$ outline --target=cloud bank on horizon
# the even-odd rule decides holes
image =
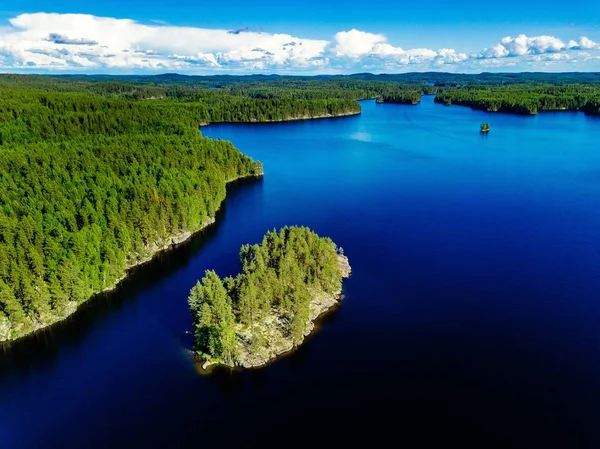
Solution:
[[[0,70],[77,71],[109,72],[114,71],[175,71],[201,73],[271,72],[276,73],[345,73],[361,71],[392,72],[419,70],[474,71],[520,67],[529,70],[545,70],[554,66],[576,70],[578,65],[600,63],[600,44],[584,36],[566,42],[554,36],[531,36],[504,37],[497,44],[469,53],[451,48],[423,48],[405,49],[391,44],[384,35],[353,29],[336,33],[330,41],[298,37],[287,34],[259,32],[246,29],[228,30],[138,23],[134,20],[79,14],[36,13],[19,15],[9,20],[9,26],[0,27]]]

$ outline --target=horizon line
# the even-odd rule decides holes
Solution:
[[[90,77],[96,76],[117,77],[121,77],[125,76],[130,77],[151,77],[170,76],[193,77],[276,77],[288,78],[347,77],[362,75],[381,76],[424,75],[444,75],[467,76],[471,77],[485,75],[520,75],[529,74],[553,76],[560,75],[596,75],[600,76],[600,71],[568,71],[556,72],[536,71],[494,72],[486,71],[477,73],[459,72],[427,71],[400,72],[392,73],[384,72],[380,73],[368,72],[360,72],[332,74],[291,74],[269,73],[257,73],[241,74],[231,73],[209,74],[190,74],[174,72],[148,73],[108,73],[104,72],[92,73],[79,73],[75,72],[65,73],[55,73],[31,72],[27,73],[12,71],[8,72],[0,72],[0,76],[9,75],[33,76],[63,77],[67,76]]]

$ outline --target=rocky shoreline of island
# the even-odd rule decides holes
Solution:
[[[306,272],[321,270],[327,271],[327,264],[335,264],[334,271],[329,280],[337,278],[337,287],[333,290],[317,287],[319,282],[307,284],[306,290],[298,289],[296,295],[300,297],[309,296],[305,314],[301,316],[302,322],[293,323],[297,317],[289,312],[290,307],[283,307],[271,298],[267,298],[269,312],[261,314],[260,319],[253,320],[249,323],[241,318],[240,308],[244,308],[251,301],[246,293],[251,290],[245,278],[224,280],[222,287],[216,274],[208,272],[206,277],[191,291],[190,304],[196,331],[196,348],[194,355],[199,366],[204,372],[209,372],[216,367],[225,367],[231,369],[253,369],[263,367],[298,348],[316,329],[318,319],[339,305],[342,298],[342,280],[350,277],[351,269],[348,258],[328,239],[332,246],[328,249],[338,252],[322,259],[328,261],[319,266],[311,266]],[[281,261],[274,261],[260,253],[261,248],[257,245],[249,251],[242,248],[242,265],[247,268],[255,260],[262,260],[269,265],[280,265]],[[293,282],[285,279],[285,274],[277,273],[277,285],[270,291],[285,291]],[[268,234],[262,244],[271,248],[277,238]],[[293,258],[285,255],[286,250],[280,248],[274,251],[290,264]],[[248,269],[239,276],[254,276],[252,269]],[[233,311],[231,315],[223,315],[221,311],[228,307]],[[231,326],[225,331],[219,323],[230,322]],[[225,295],[230,298],[229,302],[216,299]],[[213,310],[219,310],[220,316],[215,320]],[[216,334],[222,335],[222,340],[212,340]],[[301,261],[295,269],[302,270]],[[281,237],[292,239],[301,239],[297,237]],[[300,303],[305,300],[293,298]],[[301,256],[296,260],[303,260],[305,256]],[[208,353],[216,348],[217,352]],[[305,232],[310,232],[305,228],[301,228]],[[334,285],[326,281],[325,285]],[[308,237],[307,241],[315,242]],[[280,270],[285,273],[286,268]]]
[[[220,364],[232,368],[240,368],[247,369],[263,367],[292,352],[304,343],[308,337],[316,331],[318,319],[337,307],[343,297],[341,289],[334,294],[328,294],[324,292],[315,292],[310,305],[310,313],[301,339],[295,342],[281,331],[285,325],[281,317],[273,315],[259,326],[263,328],[263,335],[266,334],[271,343],[266,350],[258,351],[253,350],[249,331],[238,330],[240,353],[235,365]],[[344,267],[343,278],[349,278],[351,270],[347,257],[340,255],[340,265]],[[202,364],[202,368],[206,370],[211,366],[220,365],[205,361]]]
[[[253,120],[249,123],[271,123],[286,122],[308,120],[316,119],[333,118],[344,117],[351,116],[360,115],[362,111],[358,110],[359,111],[353,111],[345,112],[337,114],[322,114],[313,116],[307,115],[289,117],[284,119],[274,120]]]
[[[336,114],[332,114],[306,115],[286,117],[287,118],[272,120],[261,120],[255,119],[244,122],[236,121],[228,121],[222,122],[218,121],[212,122],[203,122],[198,125],[201,128],[208,126],[212,124],[237,124],[250,123],[254,124],[269,123],[281,123],[299,121],[324,119],[329,118],[339,118],[359,115],[363,112],[360,108],[359,110],[340,113]]]

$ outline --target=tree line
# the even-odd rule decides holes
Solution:
[[[117,135],[128,133],[162,133],[172,135],[183,135],[191,129],[212,122],[249,122],[272,121],[327,115],[337,115],[360,112],[360,106],[355,100],[331,99],[302,100],[298,99],[256,99],[219,94],[205,94],[203,98],[192,101],[166,99],[142,100],[108,97],[79,92],[6,91],[0,101],[0,145],[31,142],[40,139],[69,138],[88,134]]]
[[[526,85],[515,84],[506,86],[470,86],[458,88],[444,88],[440,90],[435,99],[436,102],[448,105],[453,104],[469,106],[474,109],[495,112],[504,112],[520,114],[536,114],[540,111],[553,111],[560,110],[583,111],[587,114],[600,115],[600,86],[594,85]]]
[[[377,98],[377,103],[392,103],[401,104],[414,105],[418,104],[421,100],[421,92],[413,90],[397,90],[387,91]]]

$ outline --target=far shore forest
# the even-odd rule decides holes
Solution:
[[[492,74],[468,75],[423,73],[398,75],[361,74],[345,76],[299,77],[261,76],[225,76],[193,77],[171,74],[152,76],[72,76],[0,75],[0,341],[13,340],[62,319],[96,293],[113,286],[124,276],[126,269],[147,258],[176,236],[199,230],[211,220],[225,196],[227,181],[262,174],[262,165],[241,153],[229,142],[204,138],[198,128],[205,124],[223,122],[262,122],[357,114],[361,111],[359,99],[375,99],[381,103],[418,104],[422,95],[435,95],[435,101],[445,105],[460,105],[486,111],[525,114],[559,110],[577,111],[600,116],[600,74]]]

